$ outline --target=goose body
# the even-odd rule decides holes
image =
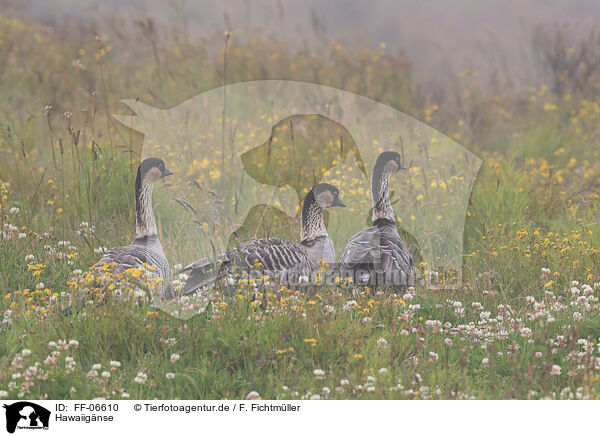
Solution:
[[[116,272],[122,272],[131,268],[141,268],[145,265],[156,268],[155,273],[157,277],[163,278],[163,291],[168,286],[170,275],[170,268],[158,236],[156,224],[152,207],[152,193],[154,183],[160,179],[173,173],[166,168],[164,162],[157,158],[148,158],[142,162],[138,168],[135,184],[136,226],[136,235],[130,245],[114,247],[105,252],[96,267],[106,264],[114,264]]]
[[[233,275],[251,272],[258,272],[262,275],[272,277],[288,284],[297,284],[300,277],[308,276],[320,270],[320,261],[330,264],[335,263],[335,253],[332,241],[327,232],[323,219],[324,208],[335,206],[346,206],[340,201],[338,188],[322,182],[311,189],[303,201],[301,227],[301,242],[295,242],[276,237],[263,238],[242,243],[237,247],[218,256],[216,260],[203,258],[191,264],[181,271],[189,272],[189,277],[183,289],[183,294],[190,294],[214,281]]]
[[[101,260],[95,265],[98,266],[104,264],[116,264],[116,271],[121,272],[131,268],[141,268],[145,265],[156,267],[156,274],[160,277],[168,279],[170,275],[169,265],[157,235],[151,235],[144,237],[136,237],[130,245],[114,247],[106,251]]]
[[[399,154],[394,152],[384,152],[378,158],[373,170],[371,191],[373,204],[372,226],[356,233],[348,241],[340,259],[343,275],[352,277],[355,284],[362,285],[379,285],[402,286],[414,284],[414,263],[405,243],[400,236],[396,226],[395,217],[389,196],[390,175],[405,167],[401,164]]]

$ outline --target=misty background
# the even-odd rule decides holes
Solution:
[[[379,0],[366,2],[357,0],[306,1],[274,0],[231,0],[223,2],[180,0],[163,1],[159,0],[57,0],[50,2],[43,0],[1,0],[2,13],[38,21],[51,27],[87,27],[100,34],[126,30],[137,18],[150,17],[158,27],[165,29],[175,26],[186,38],[195,39],[227,30],[235,30],[237,39],[249,38],[259,33],[287,43],[292,47],[314,49],[336,43],[353,48],[359,47],[370,48],[384,43],[388,48],[402,48],[411,60],[412,68],[420,83],[436,85],[443,84],[448,75],[456,75],[467,68],[486,74],[494,72],[515,83],[535,83],[538,79],[531,37],[539,27],[561,26],[574,39],[580,38],[596,22],[594,18],[600,16],[600,2],[593,0],[530,0],[526,1],[512,0],[427,0]]]

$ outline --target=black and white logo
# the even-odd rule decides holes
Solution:
[[[45,408],[34,403],[25,401],[21,401],[8,405],[4,405],[6,417],[6,429],[10,434],[14,433],[16,429],[48,429],[51,412]]]

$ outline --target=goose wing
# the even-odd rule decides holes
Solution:
[[[372,264],[376,260],[381,258],[381,233],[377,227],[370,227],[370,228],[360,231],[353,235],[348,241],[340,259],[340,263],[347,268],[353,268],[359,265]]]
[[[160,246],[149,245],[145,243],[134,243],[126,246],[114,247],[107,251],[96,265],[116,263],[117,270],[122,272],[130,268],[141,268],[144,264],[157,267],[157,273],[160,277],[167,278],[170,274],[168,264],[165,256]]]
[[[377,271],[386,272],[396,271],[413,272],[414,268],[414,263],[412,258],[405,243],[399,235],[395,227],[394,226],[393,231],[389,230],[382,232],[381,245],[381,250],[382,254],[380,264],[375,266]]]
[[[256,268],[268,275],[279,275],[289,272],[300,274],[318,268],[318,262],[306,251],[305,247],[298,243],[274,237],[248,241],[241,244],[236,248],[218,256],[216,261],[209,258],[202,258],[181,270],[190,274],[182,291],[185,295],[193,293],[198,289],[218,279],[222,279],[227,275]]]
[[[355,268],[359,266],[368,267],[372,267],[375,271],[380,272],[402,271],[409,272],[414,268],[414,263],[406,245],[399,235],[394,224],[380,225],[374,226],[359,232],[350,238],[341,257],[340,261],[343,266],[347,268]]]
[[[141,267],[143,263],[150,263],[144,250],[137,246],[127,245],[129,246],[122,246],[114,247],[105,252],[103,256],[96,265],[116,263],[118,270],[122,272],[130,268],[137,268]]]
[[[265,238],[246,242],[240,245],[237,253],[240,258],[242,267],[247,268],[254,266],[258,263],[261,269],[269,271],[278,272],[295,269],[299,267],[308,266],[316,266],[317,262],[309,254],[301,244],[279,238]]]

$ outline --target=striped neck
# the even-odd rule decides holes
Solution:
[[[153,212],[152,204],[153,182],[148,182],[145,178],[142,182],[140,171],[138,170],[135,185],[136,220],[136,239],[152,235],[157,235],[157,229],[155,219]]]
[[[373,206],[372,222],[383,219],[395,222],[395,215],[390,201],[389,188],[391,173],[376,165],[373,171],[371,185],[371,190]]]
[[[300,238],[301,242],[315,239],[322,236],[328,236],[327,230],[324,223],[323,214],[324,211],[322,207],[318,205],[313,192],[311,189],[306,196],[303,202],[301,214],[301,231]]]

